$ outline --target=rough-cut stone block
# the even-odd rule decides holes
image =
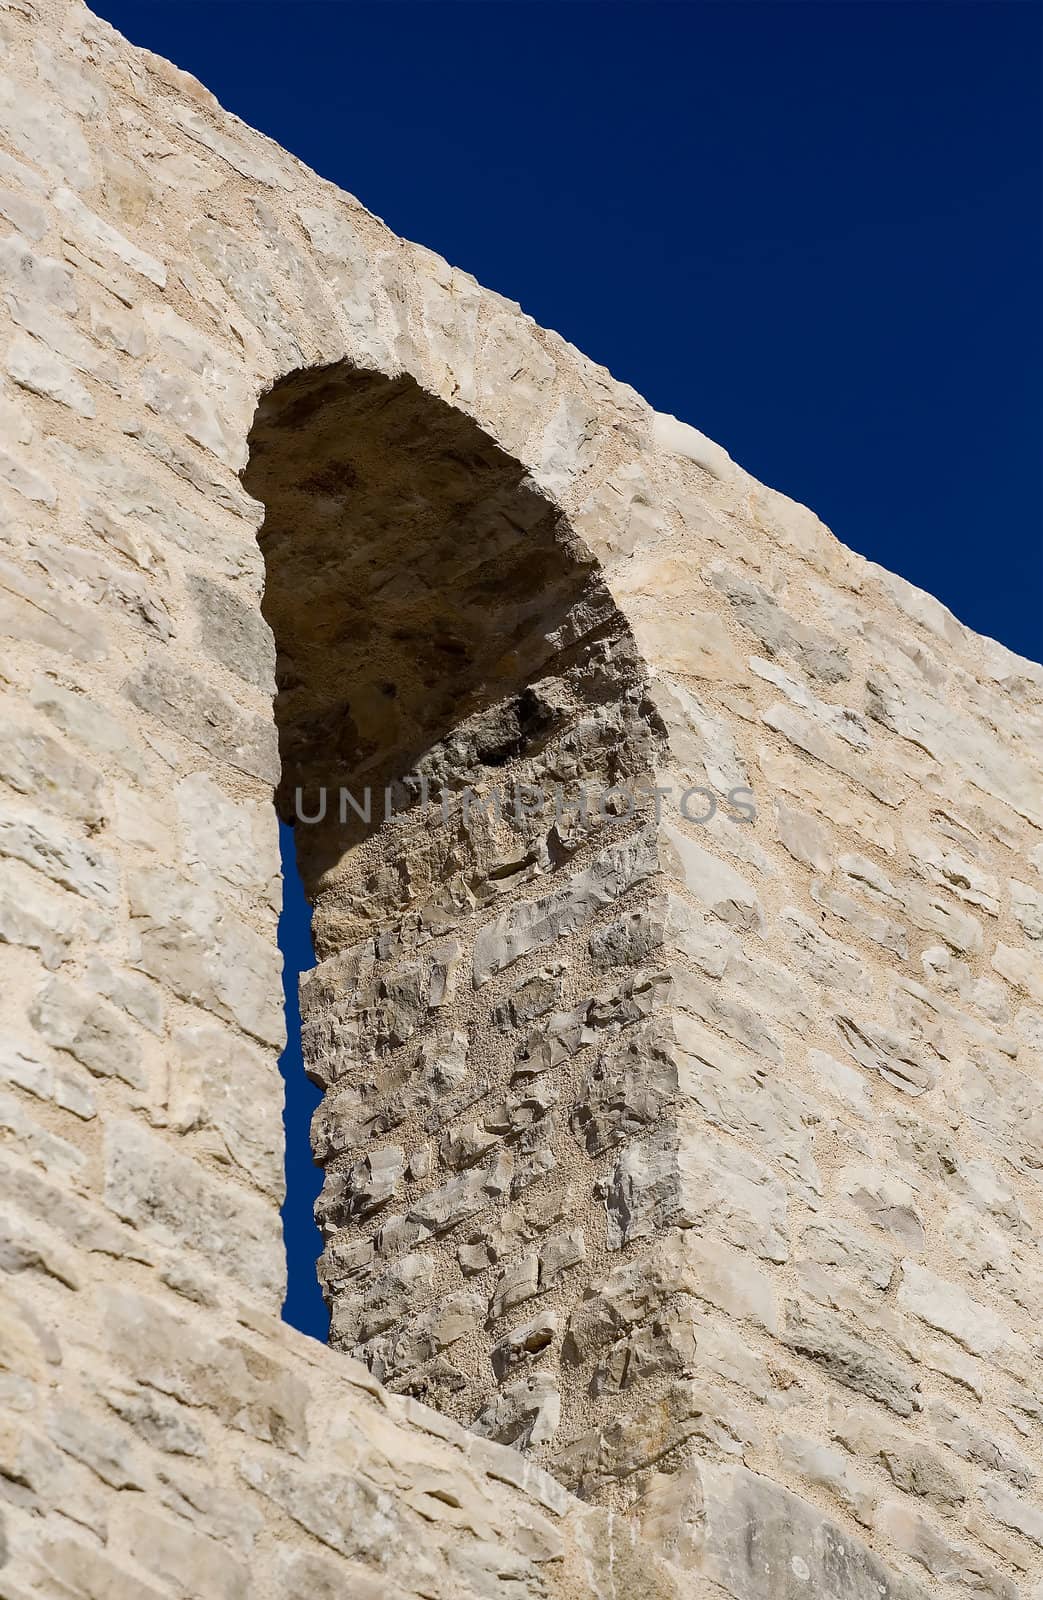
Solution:
[[[701,1463],[676,1480],[662,1479],[642,1503],[643,1523],[659,1545],[672,1549],[683,1564],[712,1580],[736,1600],[805,1600],[812,1595],[834,1600],[926,1600],[926,1591],[897,1571],[890,1570],[864,1543],[848,1534],[839,1523],[765,1477],[740,1467]]]
[[[172,872],[158,869],[134,873],[129,884],[131,927],[137,941],[136,964],[183,998],[214,1011],[264,1042],[281,1044],[285,1033],[279,1006],[279,956],[273,945],[232,914],[215,894]]]
[[[123,1220],[162,1239],[199,1253],[216,1269],[228,1275],[278,1309],[286,1283],[278,1216],[269,1204],[220,1180],[135,1121],[111,1120],[106,1132],[105,1203]]]
[[[225,111],[201,85],[65,0],[10,0],[0,14],[0,280],[0,515],[10,536],[0,571],[2,1032],[0,1036],[0,1452],[5,1600],[270,1600],[910,1600],[947,1593],[1028,1600],[1040,1567],[1039,1383],[1043,845],[1043,669],[975,636],[933,599],[845,550],[812,513],[759,484],[687,423],[662,415],[513,306],[383,224]],[[320,963],[301,986],[304,1067],[324,1093],[312,1127],[332,1352],[280,1325],[282,1166],[276,792],[294,836]]]

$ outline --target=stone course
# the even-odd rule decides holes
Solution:
[[[1043,1593],[1041,1174],[1043,1170],[1043,669],[970,632],[936,600],[845,549],[810,511],[761,486],[693,427],[662,415],[509,302],[414,244],[222,109],[200,84],[66,0],[0,0],[0,293],[9,318],[0,349],[0,711],[0,938],[4,963],[0,1085],[0,1599],[361,1600],[918,1600],[952,1594],[1035,1600]],[[318,958],[302,984],[305,1067],[324,1092],[313,1127],[331,1351],[279,1323],[284,1280],[276,811],[317,815],[322,787],[378,797],[368,825],[351,808],[295,830]],[[494,809],[490,794],[559,788],[563,810]]]

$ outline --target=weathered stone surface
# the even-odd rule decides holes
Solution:
[[[49,677],[39,677],[30,689],[30,704],[43,713],[51,723],[92,752],[94,757],[115,765],[120,775],[138,782],[145,781],[146,769],[141,752],[126,725],[81,691],[71,691]]]
[[[128,691],[133,703],[173,731],[178,732],[248,774],[273,781],[279,775],[273,730],[268,720],[243,712],[225,693],[183,669],[179,671],[160,658],[148,661],[138,676],[130,683]]]
[[[869,1486],[853,1469],[842,1451],[805,1437],[782,1434],[779,1439],[780,1461],[784,1467],[816,1487],[824,1489],[859,1522],[871,1527],[875,1498]]]
[[[660,1548],[665,1544],[680,1562],[708,1578],[738,1600],[800,1600],[809,1595],[836,1596],[848,1600],[924,1600],[925,1591],[899,1573],[889,1569],[868,1547],[814,1507],[764,1477],[740,1467],[703,1463],[689,1467],[679,1480],[661,1479],[640,1507],[644,1526]]]
[[[281,1202],[283,1195],[282,1125],[278,1098],[272,1095],[272,1063],[230,1031],[206,1024],[181,1027],[175,1032],[176,1066],[172,1069],[168,1102],[171,1124],[180,1133],[197,1135],[192,1142],[214,1158],[249,1176],[264,1193]]]
[[[89,1600],[161,1600],[162,1591],[153,1585],[143,1582],[138,1574],[112,1561],[93,1545],[64,1536],[45,1540],[39,1549],[35,1571],[46,1586],[42,1592],[69,1594]]]
[[[917,1251],[923,1248],[926,1236],[926,1228],[916,1190],[913,1186],[883,1169],[860,1163],[853,1163],[841,1173],[842,1190],[875,1226],[894,1235]]]
[[[8,289],[29,294],[32,298],[65,312],[75,312],[78,304],[73,275],[66,266],[52,257],[39,255],[17,232],[0,239],[0,272]]]
[[[281,1257],[279,1221],[271,1206],[208,1175],[205,1169],[135,1122],[113,1120],[106,1130],[105,1202],[122,1220],[201,1254],[212,1265],[279,1306],[285,1285],[285,1268]]]
[[[208,1454],[205,1436],[177,1404],[158,1400],[147,1387],[138,1388],[113,1386],[104,1393],[104,1400],[113,1412],[132,1427],[144,1443],[165,1453],[193,1458],[203,1458]]]
[[[663,828],[667,847],[667,863],[675,870],[679,881],[702,904],[717,917],[741,929],[759,929],[762,917],[760,903],[754,888],[725,861],[702,846],[690,835],[668,824]]]
[[[198,620],[199,637],[205,651],[248,682],[270,693],[274,682],[275,658],[271,631],[256,611],[228,589],[200,575],[193,575],[191,582],[192,601]]]
[[[141,1050],[131,1027],[105,1003],[61,978],[55,977],[47,980],[35,994],[28,1015],[35,1029],[51,1046],[66,1051],[98,1077],[117,1076],[134,1088],[143,1088],[147,1080],[141,1064]]]
[[[905,1367],[849,1331],[839,1319],[822,1309],[790,1302],[787,1306],[782,1338],[787,1347],[818,1363],[828,1375],[844,1386],[878,1401],[901,1416],[910,1416],[919,1403],[919,1382],[913,1370]]]
[[[10,1034],[0,1035],[0,1076],[6,1084],[16,1086],[41,1099],[52,1101],[58,1106],[88,1121],[96,1115],[96,1100],[86,1077],[74,1069],[52,1063],[30,1039],[22,1039]]]
[[[134,873],[129,884],[131,928],[137,942],[136,965],[186,999],[191,1000],[240,1025],[247,1032],[267,1043],[281,1042],[285,1029],[278,1005],[278,957],[270,943],[233,915],[215,894],[170,871],[159,869]]]
[[[21,387],[66,406],[89,419],[95,415],[95,404],[91,393],[77,377],[73,368],[65,359],[34,339],[19,334],[6,351],[5,371]]]
[[[639,835],[625,845],[611,847],[602,853],[588,870],[576,875],[566,887],[540,900],[520,902],[479,933],[474,952],[474,974],[476,986],[531,951],[545,949],[561,936],[578,930],[599,907],[609,904],[657,870],[652,845]]]
[[[115,862],[109,854],[78,838],[51,818],[4,806],[0,812],[0,855],[20,861],[64,888],[109,909],[115,905],[118,891]]]
[[[307,1437],[305,1415],[308,1392],[303,1376],[229,1330],[208,1330],[206,1324],[177,1315],[161,1302],[124,1289],[106,1290],[103,1299],[106,1331],[116,1364],[148,1388],[192,1408],[212,1409],[226,1424],[261,1439],[276,1442],[298,1454],[304,1450]]]
[[[974,1355],[1001,1356],[1012,1353],[1022,1345],[1022,1341],[989,1307],[976,1301],[961,1288],[940,1278],[929,1269],[907,1259],[902,1264],[902,1279],[898,1293],[899,1303],[931,1326],[949,1335]]]
[[[694,428],[662,415],[499,297],[385,226],[220,108],[201,86],[72,5],[20,0],[2,12],[0,202],[3,305],[0,494],[11,546],[0,566],[3,1028],[0,1433],[8,1591],[14,1596],[357,1596],[362,1600],[695,1600],[696,1596],[909,1600],[925,1587],[1028,1600],[1040,1559],[1038,1432],[1041,968],[1043,670],[974,635],[928,596],[844,550],[811,512],[759,485]],[[319,963],[302,988],[305,1066],[324,1094],[313,1128],[332,1353],[279,1325],[281,1167],[275,788],[280,816],[328,814],[295,827]],[[538,1461],[602,1503],[585,1508]]]
[[[249,1592],[249,1575],[246,1567],[216,1541],[141,1507],[128,1518],[128,1545],[131,1553],[140,1565],[179,1595],[189,1596],[210,1591],[221,1596],[221,1600],[245,1600]]]
[[[790,657],[811,676],[830,684],[844,681],[851,675],[846,648],[788,615],[769,592],[723,563],[716,562],[708,570],[709,581],[726,596],[739,623],[753,634],[772,658],[779,654]]]
[[[105,256],[112,254],[162,289],[166,284],[166,268],[147,252],[126,237],[112,224],[89,209],[78,197],[67,189],[58,189],[52,199],[72,237],[85,245],[89,255],[99,248]]]
[[[20,724],[9,703],[4,703],[3,712],[7,733],[0,751],[0,779],[14,790],[50,810],[75,817],[90,825],[98,826],[105,814],[102,781],[97,769],[82,760],[63,743],[40,730]]]
[[[899,806],[902,796],[896,785],[878,774],[869,764],[853,754],[843,738],[802,711],[780,703],[769,708],[761,717],[765,725],[781,734],[794,745],[846,779],[866,789],[873,798],[892,808]]]
[[[878,1073],[888,1083],[907,1094],[917,1096],[930,1089],[935,1080],[935,1070],[922,1048],[890,1031],[859,1022],[840,1014],[836,1019],[837,1032],[853,1058],[864,1068]]]
[[[55,587],[33,575],[25,574],[6,561],[0,561],[0,633],[17,641],[42,645],[59,656],[86,662],[100,661],[108,655],[108,641],[97,621],[85,607],[67,601]],[[24,482],[14,486],[29,497],[48,501],[52,497],[41,479],[38,491]]]
[[[898,1550],[911,1557],[933,1578],[948,1586],[957,1585],[973,1592],[995,1596],[997,1600],[1017,1600],[1020,1592],[1016,1583],[973,1549],[952,1539],[909,1505],[890,1501],[881,1507],[877,1520],[877,1529]]]

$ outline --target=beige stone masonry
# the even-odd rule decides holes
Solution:
[[[199,83],[65,0],[0,0],[0,960],[0,1600],[936,1600],[1038,1600],[1043,1590],[1043,1229],[1043,669],[970,632],[935,599],[845,549],[809,510],[758,484],[695,427],[663,415],[509,302],[411,242],[220,107]],[[396,817],[297,823],[298,862],[313,909],[317,964],[301,985],[306,1068],[325,1093],[313,1126],[331,1350],[279,1322],[285,1282],[277,810],[288,820],[340,786],[392,793]],[[541,788],[560,795],[559,810],[494,809],[491,795]]]

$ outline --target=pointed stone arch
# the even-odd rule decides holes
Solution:
[[[567,1317],[605,1251],[604,1183],[613,1142],[591,1102],[591,972],[624,963],[602,998],[625,1012],[611,1024],[619,1058],[663,1047],[648,1036],[649,997],[607,928],[622,909],[634,919],[657,872],[654,781],[666,740],[637,645],[589,550],[527,471],[467,416],[414,382],[343,363],[291,373],[264,395],[253,423],[244,486],[263,505],[264,615],[275,636],[281,815],[294,826],[319,963],[302,988],[304,1066],[326,1095],[313,1124],[313,1150],[325,1173],[317,1212],[326,1239],[320,1274],[332,1317],[331,1342],[365,1358],[380,1378],[505,1441],[549,1449],[558,1438],[563,1403],[571,1432],[583,1423],[582,1384],[560,1381]],[[513,1309],[540,1292],[536,1322]]]

